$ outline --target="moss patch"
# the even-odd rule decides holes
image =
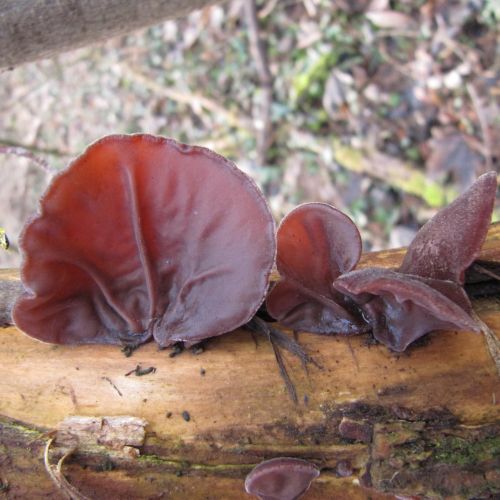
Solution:
[[[456,465],[467,466],[474,465],[491,459],[500,458],[500,436],[491,436],[478,441],[471,441],[455,436],[447,436],[442,439],[433,443],[431,446],[433,452],[432,459],[438,462]]]

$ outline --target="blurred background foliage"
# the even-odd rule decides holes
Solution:
[[[21,147],[37,158],[39,163],[12,155],[0,155],[0,226],[5,228],[11,243],[9,251],[0,251],[0,266],[20,265],[17,243],[20,229],[33,210],[51,175],[39,165],[42,159],[55,171],[62,168],[91,142],[107,134],[144,132],[169,136],[187,143],[204,145],[232,159],[262,186],[278,222],[294,205],[311,200],[331,203],[350,215],[361,229],[365,251],[408,244],[420,225],[472,183],[477,174],[498,167],[500,135],[498,104],[498,35],[499,3],[493,0],[232,0],[191,14],[188,18],[171,21],[95,47],[90,47],[0,73],[0,143],[6,152]],[[497,205],[494,217],[499,220],[500,212]]]

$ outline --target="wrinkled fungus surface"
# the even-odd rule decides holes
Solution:
[[[189,344],[230,331],[250,320],[264,299],[275,254],[274,223],[264,198],[254,183],[231,162],[205,148],[187,146],[168,139],[144,135],[129,136],[109,136],[93,144],[62,173],[55,178],[41,202],[39,213],[25,228],[21,241],[23,256],[22,277],[26,292],[17,302],[13,312],[16,325],[29,335],[46,342],[70,344],[101,343],[141,343],[152,337],[163,347],[181,340]]]
[[[496,194],[496,173],[490,172],[482,176],[464,193],[450,205],[442,210],[419,231],[409,248],[402,265],[398,271],[370,268],[347,273],[334,282],[334,287],[340,292],[349,296],[359,305],[371,327],[375,338],[393,350],[402,352],[411,343],[429,332],[439,329],[453,329],[469,331],[481,331],[471,316],[471,305],[462,287],[465,270],[477,257],[486,237]]]
[[[470,316],[471,306],[462,288],[451,281],[439,281],[407,275],[386,269],[368,268],[344,275],[334,283],[338,290],[347,294],[358,302],[371,326],[374,337],[394,351],[403,352],[410,344],[430,331],[441,329],[451,329],[479,331],[477,324]]]
[[[245,479],[245,489],[247,493],[254,495],[263,500],[295,500],[308,490],[312,481],[319,476],[320,472],[315,465],[304,460],[293,458],[275,458],[261,463],[254,468]]]
[[[285,325],[294,329],[320,333],[356,334],[371,329],[376,339],[395,351],[403,351],[413,342],[427,333],[439,329],[453,329],[471,331],[481,331],[471,316],[472,307],[462,287],[465,271],[478,256],[487,234],[493,208],[497,186],[496,172],[490,172],[480,177],[470,188],[447,207],[440,211],[418,232],[398,270],[372,268],[354,270],[360,257],[361,243],[357,228],[348,217],[329,205],[314,203],[303,205],[292,211],[283,221],[278,229],[277,238],[278,245],[277,264],[281,279],[268,296],[266,303],[269,313]]]
[[[333,333],[352,334],[364,332],[366,326],[353,305],[348,299],[333,288],[332,284],[340,275],[353,269],[359,260],[361,252],[361,239],[357,228],[350,218],[330,205],[319,203],[308,203],[295,208],[284,218],[277,231],[277,266],[281,279],[270,292],[266,302],[268,312],[281,323],[293,329],[325,334]]]

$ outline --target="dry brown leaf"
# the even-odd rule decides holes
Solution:
[[[366,13],[366,17],[376,26],[380,28],[391,29],[407,29],[413,26],[413,22],[412,18],[405,14],[395,11],[387,10],[385,11],[372,11]]]
[[[458,183],[461,191],[465,190],[474,180],[481,164],[482,160],[481,156],[474,150],[470,146],[468,137],[458,131],[454,131],[437,138],[431,139],[429,142],[431,153],[426,162],[426,167],[429,173],[434,177],[438,177],[444,174],[452,174]]]

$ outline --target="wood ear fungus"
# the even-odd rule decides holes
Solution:
[[[256,466],[247,476],[245,482],[245,489],[247,493],[257,496],[260,500],[293,500],[297,499],[308,490],[312,481],[319,476],[320,472],[318,468],[313,464],[302,459],[290,458],[277,458],[265,461]]]
[[[321,203],[306,203],[292,210],[282,221],[277,232],[277,266],[281,279],[269,293],[266,303],[268,312],[284,325],[294,329],[323,334],[338,333],[349,335],[366,331],[366,325],[348,298],[333,288],[332,284],[339,276],[355,267],[361,255],[361,239],[357,228],[350,218],[332,206]]]
[[[13,313],[16,325],[27,334],[45,342],[68,344],[106,343],[111,344],[140,344],[153,337],[161,347],[180,341],[190,344],[231,331],[250,320],[264,300],[275,255],[274,222],[264,197],[253,181],[228,160],[206,148],[187,146],[170,139],[145,135],[119,136],[107,136],[93,144],[63,172],[54,178],[40,204],[39,212],[27,225],[20,240],[24,259],[21,273],[26,292],[17,301]]]
[[[289,328],[317,333],[357,334],[371,330],[376,338],[394,351],[403,351],[413,342],[427,333],[439,329],[454,329],[470,331],[481,331],[471,316],[472,307],[462,287],[465,271],[477,257],[486,237],[494,204],[497,185],[496,172],[490,172],[480,177],[468,190],[447,207],[438,212],[417,234],[409,248],[401,266],[397,271],[373,268],[355,270],[362,249],[359,233],[351,220],[333,207],[317,203],[305,204],[293,210],[283,221],[278,229],[277,265],[282,278],[269,294],[266,302],[269,313]]]
[[[352,272],[340,277],[333,285],[338,291],[347,295],[357,303],[371,327],[375,338],[394,351],[404,351],[408,345],[429,332],[440,329],[451,329],[480,332],[480,327],[471,316],[472,307],[462,287],[465,270],[477,257],[487,235],[497,187],[496,173],[490,172],[483,175],[465,192],[451,204],[440,211],[422,227],[409,247],[401,267],[396,271],[372,268]]]

